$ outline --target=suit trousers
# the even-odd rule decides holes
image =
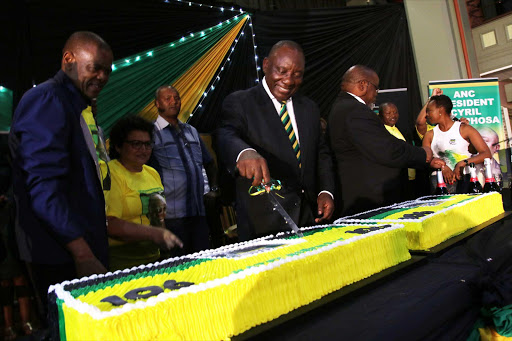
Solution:
[[[165,227],[179,238],[183,243],[183,248],[175,247],[171,252],[171,256],[175,257],[197,252],[204,250],[209,249],[209,230],[206,217],[202,216],[192,216],[194,217],[189,217],[169,219],[165,219]]]

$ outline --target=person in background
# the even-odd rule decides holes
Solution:
[[[417,117],[416,124],[416,131],[420,139],[422,140],[427,131],[433,130],[434,126],[428,123],[426,117],[426,109],[429,102],[430,98],[429,98],[421,110]],[[459,121],[463,124],[469,124],[469,120],[465,117],[457,118],[455,116],[451,116],[452,120]],[[432,94],[432,96],[442,95],[443,93],[442,89],[438,88],[434,88]]]
[[[176,256],[197,252],[209,248],[209,228],[207,222],[204,201],[204,187],[203,166],[208,177],[210,192],[205,195],[217,197],[219,191],[217,183],[217,170],[213,160],[195,128],[189,124],[181,122],[178,118],[181,108],[181,99],[177,90],[171,86],[165,84],[157,89],[155,95],[155,105],[158,110],[159,115],[154,124],[155,147],[149,165],[153,166],[159,173],[162,179],[167,206],[165,224],[166,228],[176,234],[183,242],[183,248],[172,253]]]
[[[182,242],[172,233],[163,227],[163,218],[165,211],[164,200],[162,196],[164,189],[157,171],[144,164],[149,160],[153,145],[153,124],[138,116],[129,116],[121,119],[113,126],[110,135],[110,144],[109,153],[111,160],[108,165],[110,170],[112,182],[111,189],[106,197],[109,243],[109,259],[111,271],[119,270],[157,261],[160,257],[160,248],[167,250],[177,246],[182,247]]]
[[[9,145],[12,157],[14,195],[16,204],[16,235],[21,258],[28,263],[30,276],[41,303],[42,314],[46,316],[48,287],[53,284],[85,276],[106,272],[108,265],[108,247],[104,198],[97,155],[91,133],[82,115],[82,111],[90,105],[90,101],[98,96],[109,79],[113,57],[111,49],[103,39],[94,33],[82,31],[73,33],[66,42],[62,53],[61,70],[51,79],[27,91],[19,103],[14,114],[9,139]]]
[[[396,126],[396,124],[399,118],[399,114],[398,109],[395,104],[390,102],[386,102],[379,105],[379,116],[384,124],[385,127],[391,135],[403,141],[407,141],[405,138],[400,131]],[[413,194],[413,185],[412,181],[414,181],[416,176],[416,170],[413,168],[408,168],[405,175],[405,167],[404,169],[404,174],[400,177],[405,180],[403,182],[404,187],[404,191],[401,200],[412,199]]]
[[[306,226],[326,221],[331,218],[334,210],[333,196],[334,188],[334,177],[330,152],[321,131],[319,110],[316,104],[307,97],[296,94],[303,80],[305,65],[304,53],[300,45],[292,41],[280,41],[273,46],[268,55],[263,61],[263,69],[265,76],[260,84],[249,89],[232,93],[223,102],[220,126],[216,130],[218,156],[229,173],[236,177],[236,209],[239,240],[243,241],[274,232],[290,230],[283,218],[273,207],[266,195],[251,196],[248,192],[252,186],[256,187],[267,184],[273,179],[280,180],[282,186],[277,199],[298,226]]]
[[[321,129],[322,134],[325,134],[327,131],[327,120],[325,118],[321,117],[320,119],[320,123]]]
[[[21,329],[24,335],[31,335],[34,330],[31,318],[32,306],[30,297],[32,293],[24,269],[24,265],[19,259],[14,233],[15,228],[14,207],[14,201],[12,196],[11,175],[11,167],[8,160],[9,156],[7,145],[7,139],[3,139],[6,135],[0,135],[0,247],[5,252],[6,258],[0,258],[0,305],[2,306],[4,323],[3,340],[15,340],[19,334],[15,324],[16,319],[14,306],[15,296],[18,302],[19,318],[21,325]]]
[[[435,157],[443,160],[446,164],[442,166],[431,164],[431,167],[435,169],[441,169],[448,190],[450,194],[461,193],[466,193],[470,175],[468,165],[471,163],[479,164],[484,162],[484,158],[491,158],[491,152],[476,129],[466,124],[462,124],[458,121],[453,121],[450,114],[453,107],[451,99],[447,96],[443,95],[440,95],[431,97],[427,105],[426,114],[426,118],[429,124],[436,126],[425,134],[423,141],[423,147],[431,147]],[[435,172],[431,176],[431,186],[432,192],[436,189],[437,179]],[[470,144],[474,147],[479,154],[472,156],[469,150]]]
[[[432,160],[432,150],[428,147],[414,147],[394,137],[387,131],[382,122],[372,110],[377,96],[379,84],[379,78],[376,72],[367,66],[355,65],[348,69],[342,77],[341,91],[332,107],[328,124],[330,143],[336,159],[338,176],[340,182],[343,204],[342,215],[348,215],[395,203],[400,200],[401,191],[400,178],[401,169],[408,167],[419,168],[426,167]]]
[[[478,130],[484,141],[488,147],[492,155],[491,160],[491,165],[492,173],[495,177],[497,182],[500,182],[502,176],[500,164],[494,157],[494,154],[500,150],[499,137],[497,133],[493,129],[485,127],[478,129]],[[477,174],[480,182],[484,185],[485,179],[485,168],[483,164],[478,164],[480,165],[476,165]]]

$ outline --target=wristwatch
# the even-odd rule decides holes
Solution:
[[[468,160],[466,159],[462,161],[464,161],[467,167],[469,164]]]

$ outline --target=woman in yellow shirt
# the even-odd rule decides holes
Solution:
[[[109,152],[111,160],[108,164],[111,174],[112,184],[109,192],[106,197],[109,243],[110,270],[113,271],[154,262],[160,258],[160,248],[170,249],[176,246],[182,247],[182,242],[172,233],[162,226],[165,215],[165,201],[162,196],[163,188],[160,177],[155,169],[145,165],[151,155],[153,143],[152,135],[153,131],[153,124],[138,116],[129,116],[119,120],[111,130]]]

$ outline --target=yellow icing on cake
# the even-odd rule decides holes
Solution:
[[[387,207],[389,214],[382,208],[339,219],[336,223],[396,223],[403,224],[407,232],[408,246],[410,250],[427,250],[439,244],[504,212],[501,193],[490,193],[474,195],[467,194],[444,196],[433,196],[405,202]]]
[[[231,258],[221,258],[209,260],[182,271],[135,279],[74,298],[59,285],[55,287],[56,295],[62,300],[61,313],[65,322],[65,339],[70,340],[205,340],[226,339],[243,332],[259,324],[267,322],[343,287],[409,259],[404,230],[397,226],[365,234],[346,233],[369,226],[343,226],[305,236],[303,243],[283,246],[266,252],[235,259]],[[100,303],[101,298],[111,295],[123,296],[127,291],[152,285],[160,286],[167,280],[194,282],[193,286],[172,291],[165,289],[164,293],[147,299],[131,300],[121,307],[108,306],[111,303]]]
[[[486,195],[478,196],[474,199],[460,204],[461,205],[450,208],[449,207],[444,211],[427,218],[422,222],[420,232],[413,226],[409,227],[409,223],[403,223],[407,231],[408,247],[412,250],[426,250],[435,246],[478,225],[483,223],[496,216],[504,212],[501,193],[490,193]],[[443,203],[440,207],[446,207]],[[436,213],[443,209],[437,210],[436,206]]]

